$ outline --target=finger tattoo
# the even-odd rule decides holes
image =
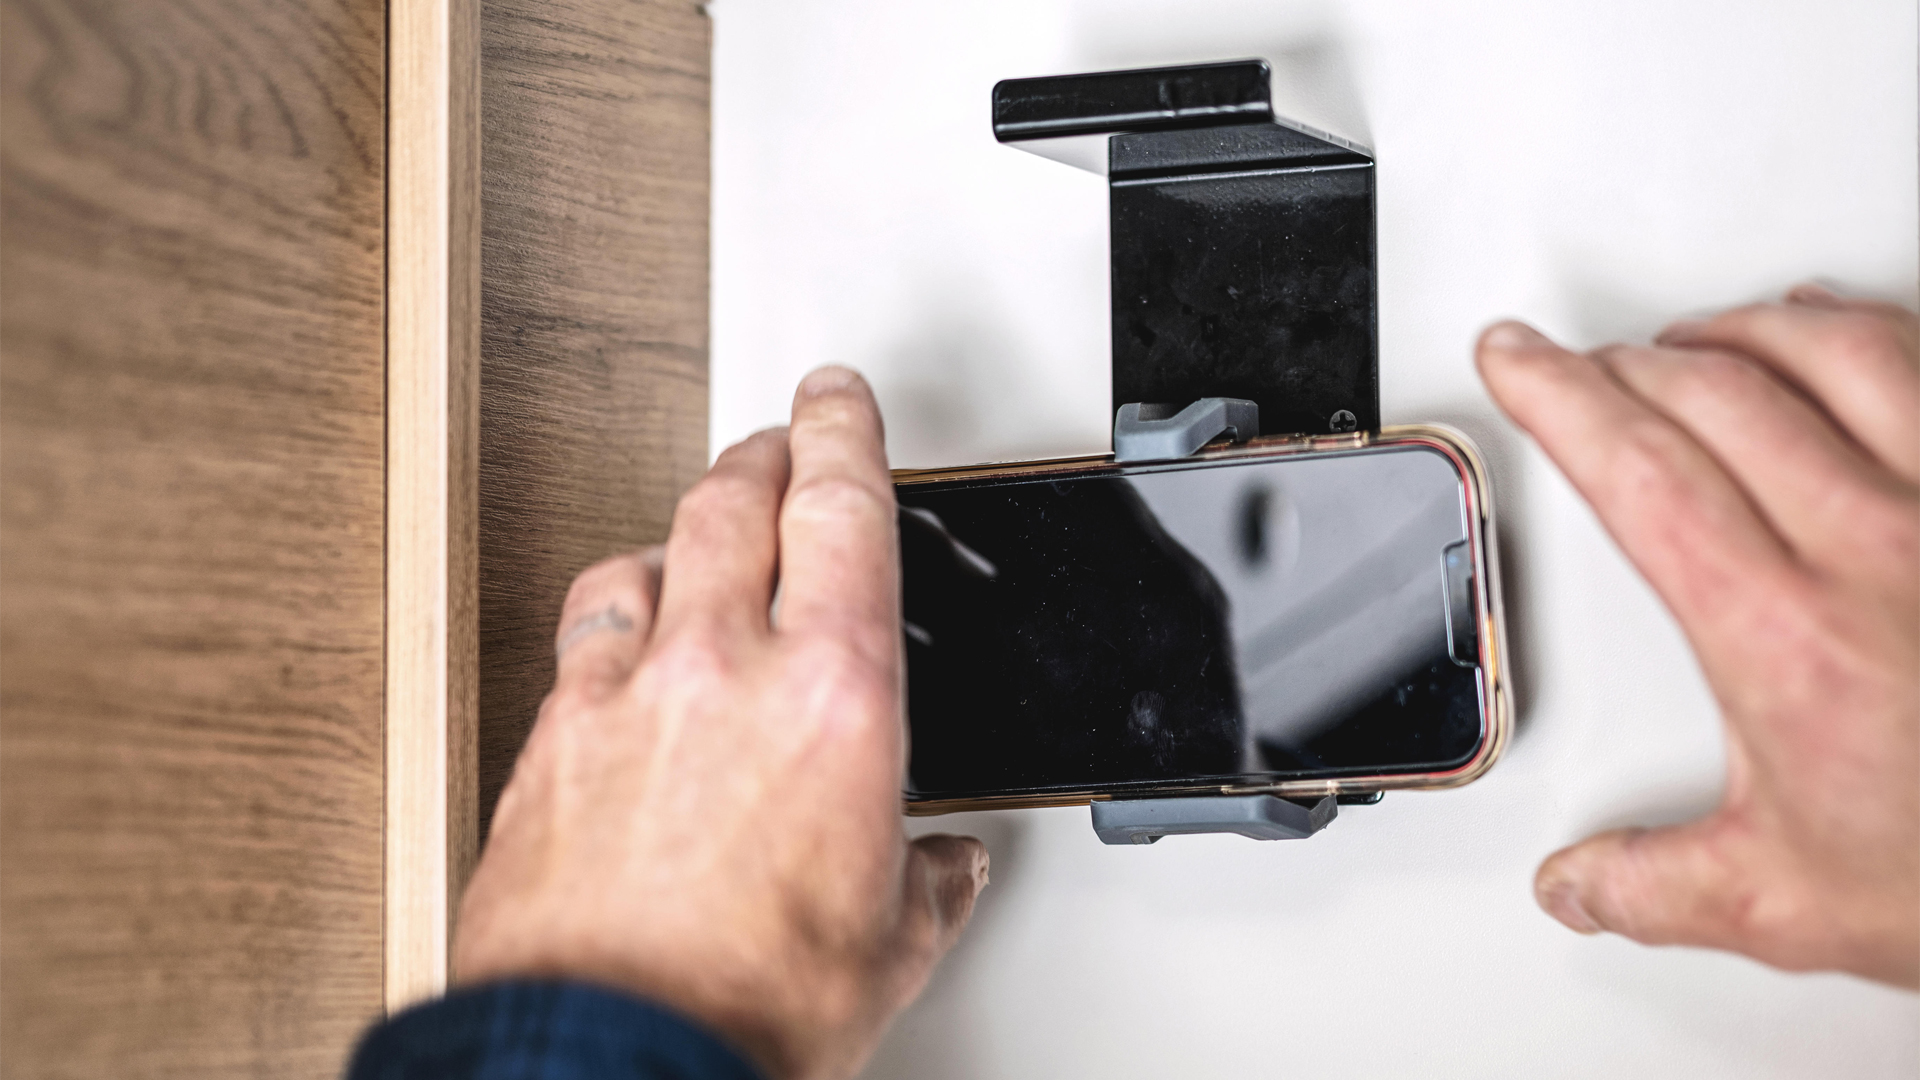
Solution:
[[[626,633],[634,630],[634,622],[615,606],[610,605],[603,610],[588,616],[576,624],[563,635],[556,646],[556,656],[563,656],[568,649],[582,639],[602,630],[611,630],[617,633]]]

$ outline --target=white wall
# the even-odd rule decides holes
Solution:
[[[1388,423],[1443,418],[1471,431],[1494,460],[1522,702],[1520,738],[1490,778],[1456,793],[1394,794],[1307,842],[1260,844],[1234,837],[1177,838],[1143,850],[1101,847],[1080,809],[963,816],[931,824],[984,837],[996,861],[972,931],[883,1047],[870,1075],[920,1078],[1293,1076],[1911,1077],[1920,1071],[1920,1000],[1840,976],[1785,976],[1729,956],[1573,936],[1533,907],[1530,874],[1545,853],[1603,826],[1684,819],[1714,802],[1721,754],[1715,707],[1672,622],[1554,470],[1493,412],[1470,367],[1476,328],[1511,313],[1579,343],[1645,335],[1672,316],[1773,294],[1804,276],[1914,302],[1917,272],[1915,10],[1910,0],[1740,3],[1676,0],[1282,3],[1249,0],[716,0],[713,446],[783,419],[794,382],[815,364],[852,363],[879,387],[896,465],[952,463],[1104,449],[1108,431],[1104,181],[993,143],[988,92],[998,78],[1257,55],[1276,62],[1293,117],[1374,144],[1379,154],[1382,398]]]

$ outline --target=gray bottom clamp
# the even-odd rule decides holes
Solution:
[[[1304,839],[1323,829],[1337,814],[1338,797],[1329,793],[1309,805],[1263,793],[1254,795],[1100,801],[1091,802],[1092,826],[1103,844],[1150,844],[1167,835],[1234,833],[1257,840]]]

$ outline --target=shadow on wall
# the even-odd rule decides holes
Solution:
[[[1072,52],[1085,71],[1257,57],[1270,61],[1274,71],[1274,106],[1279,115],[1372,146],[1371,130],[1333,10],[1326,4],[1277,5],[1267,0],[1196,0],[1172,5],[1159,0],[1092,0],[1078,5],[1072,32]]]

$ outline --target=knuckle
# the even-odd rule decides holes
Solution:
[[[1818,906],[1800,885],[1784,875],[1768,874],[1751,866],[1730,868],[1716,888],[1700,897],[1698,922],[1705,932],[1693,936],[1710,939],[1701,943],[1728,947],[1761,957],[1777,966],[1792,966],[1793,942],[1822,919]]]
[[[726,687],[733,678],[737,665],[722,633],[711,627],[691,626],[651,650],[640,664],[638,676],[652,686],[699,693],[716,692]]]
[[[875,665],[848,644],[835,639],[822,638],[806,641],[797,648],[797,666],[819,685],[850,693],[858,691],[877,681]]]
[[[1708,325],[1716,331],[1727,331],[1742,334],[1763,328],[1776,316],[1788,310],[1784,306],[1767,302],[1756,302],[1728,309],[1714,316],[1708,321]]]
[[[1702,408],[1716,402],[1751,401],[1759,387],[1756,381],[1758,371],[1748,359],[1727,350],[1714,348],[1686,349],[1656,349],[1633,346],[1610,346],[1608,358],[1616,363],[1627,363],[1651,374],[1634,380],[1640,389],[1662,404],[1688,410]]]
[[[1751,717],[1769,717],[1778,722],[1785,744],[1804,742],[1810,757],[1819,757],[1823,746],[1831,749],[1832,730],[1823,725],[1804,723],[1806,717],[1878,714],[1902,697],[1902,687],[1907,685],[1909,665],[1888,646],[1882,620],[1855,602],[1840,601],[1811,585],[1806,591],[1819,594],[1806,598],[1794,597],[1776,606],[1774,619],[1764,627],[1768,642],[1762,652],[1765,673],[1733,696],[1739,711]]]
[[[1727,352],[1715,349],[1677,349],[1615,344],[1595,350],[1595,356],[1605,363],[1631,387],[1653,402],[1670,407],[1694,408],[1713,398],[1725,396],[1743,388],[1741,361]]]
[[[1717,350],[1701,350],[1689,357],[1676,376],[1681,393],[1697,399],[1742,399],[1751,397],[1755,388],[1756,369],[1751,362],[1730,352]]]
[[[1683,496],[1685,487],[1679,459],[1682,449],[1677,431],[1664,421],[1650,416],[1629,422],[1622,430],[1614,452],[1610,479],[1624,492],[1655,496]]]
[[[591,594],[601,591],[608,585],[620,582],[635,556],[631,552],[603,559],[589,566],[577,574],[570,584],[566,598],[566,605],[570,607],[582,602]]]
[[[1628,829],[1607,854],[1611,856],[1592,896],[1603,926],[1644,944],[1731,945],[1743,932],[1751,896],[1742,862],[1711,834],[1697,832],[1684,849],[1675,847],[1666,830]]]
[[[543,700],[538,715],[537,727],[551,728],[556,724],[568,724],[593,711],[600,704],[601,694],[581,680],[572,679],[559,682]]]
[[[1886,567],[1898,568],[1903,578],[1910,577],[1910,568],[1920,560],[1920,506],[1914,499],[1874,489],[1864,484],[1849,484],[1836,488],[1829,511],[1853,549],[1867,556],[1870,561],[1856,569],[1876,574]]]
[[[894,504],[890,489],[883,497],[874,486],[846,476],[824,476],[803,481],[788,492],[784,512],[791,519],[826,522],[885,520],[890,522],[894,514]]]
[[[764,495],[764,486],[745,476],[726,470],[715,470],[710,472],[685,493],[677,503],[676,518],[698,522],[714,519],[727,519],[750,513],[761,501]]]
[[[893,681],[884,665],[845,642],[827,638],[814,638],[795,645],[790,669],[798,674],[804,685],[801,697],[817,712],[824,715],[854,721],[891,719],[893,710]]]
[[[716,458],[709,474],[716,472],[724,473],[743,468],[751,468],[751,462],[770,453],[782,453],[788,438],[788,429],[784,426],[763,429],[755,432],[725,448]]]
[[[1863,312],[1849,312],[1829,317],[1817,338],[1822,351],[1830,356],[1832,362],[1855,368],[1876,371],[1903,359],[1903,344],[1894,326],[1887,320]]]
[[[786,444],[788,437],[788,429],[784,426],[777,426],[762,429],[751,434],[727,449],[726,454],[732,456],[740,452],[755,450],[765,446]]]
[[[874,413],[871,394],[865,383],[856,376],[845,384],[807,397],[800,415],[800,423],[842,424],[867,421]]]
[[[1769,732],[1769,753],[1783,759],[1832,764],[1846,757],[1845,747],[1858,745],[1845,728],[1834,726],[1841,718],[1885,715],[1908,697],[1908,663],[1888,651],[1880,622],[1851,603],[1836,603],[1831,596],[1807,600],[1791,595],[1764,614],[1748,661],[1754,674],[1722,690],[1722,700],[1729,716]]]
[[[1590,354],[1593,358],[1610,364],[1631,359],[1637,355],[1648,353],[1652,350],[1619,342],[1612,342],[1594,348]]]

